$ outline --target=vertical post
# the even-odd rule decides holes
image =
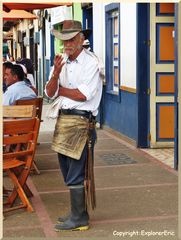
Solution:
[[[177,18],[178,26],[178,54],[178,75],[178,109],[180,108],[181,104],[181,3],[178,3],[178,20]],[[180,203],[181,199],[181,164],[179,164],[178,163],[179,179],[179,185],[178,183],[179,188],[178,193],[179,197],[178,212],[178,236],[180,240],[181,238],[181,201]],[[179,125],[179,124],[181,120],[181,111],[178,111],[178,141],[180,144],[181,140],[181,129]],[[179,148],[178,151],[178,162],[180,163],[181,155],[181,148]]]
[[[2,235],[3,230],[2,232],[2,221],[3,217],[2,212],[2,205],[3,207],[2,200],[2,196],[0,199],[0,240],[3,236]],[[3,130],[2,125],[2,107],[0,109],[0,153],[2,153],[2,128]],[[0,39],[0,67],[2,63],[2,55],[3,57],[2,48],[2,36]],[[2,194],[2,164],[0,164],[0,190]],[[0,16],[0,31],[2,34],[2,15],[1,13]],[[2,1],[0,0],[0,12],[2,13]],[[2,106],[2,102],[2,98],[0,98],[0,106]],[[2,80],[2,78],[2,76],[0,79],[1,79],[0,81],[3,81]],[[1,82],[1,87],[2,85],[2,83],[3,82]],[[2,75],[2,70],[1,73]],[[2,95],[2,92],[1,93]]]
[[[150,86],[150,80],[149,76],[150,72],[150,47],[149,43],[150,35],[150,8],[149,3],[137,3],[137,49],[137,55],[136,53],[137,61],[137,77],[136,75],[137,81],[137,88],[136,86],[137,91],[138,115],[138,122],[137,143],[137,147],[149,147],[150,143],[149,137],[150,127],[149,128],[150,122],[149,124],[150,109],[149,105],[150,105],[149,101],[150,97],[148,93],[147,92]]]
[[[178,71],[179,67],[178,63],[179,57],[178,46],[178,36],[179,32],[178,19],[178,4],[175,4],[175,32],[174,36],[175,54],[175,86],[174,103],[175,109],[174,118],[175,116],[174,123],[175,128],[174,131],[174,165],[174,169],[177,170],[178,170]]]

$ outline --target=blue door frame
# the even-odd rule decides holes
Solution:
[[[174,148],[174,167],[177,171],[178,169],[178,104],[177,100],[178,96],[178,29],[178,3],[175,3],[175,97],[174,95],[175,103],[174,101],[175,109],[175,131]]]
[[[149,123],[150,119],[149,104],[149,92],[148,92],[150,81],[149,77],[150,65],[149,55],[150,55],[149,51],[150,51],[149,43],[150,35],[149,37],[150,25],[150,8],[148,3],[138,3],[137,6],[137,89],[138,111],[138,131],[137,146],[140,147],[149,147]]]
[[[90,42],[90,46],[93,51],[93,33],[92,35],[93,31],[93,22],[92,9],[92,5],[89,6],[88,4],[88,7],[83,7],[83,20],[82,18],[83,22],[83,29],[86,29],[86,27],[92,31],[89,37],[88,38]],[[87,27],[86,25],[87,23]]]

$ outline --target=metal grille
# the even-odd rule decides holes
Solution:
[[[101,159],[109,165],[114,165],[129,164],[133,164],[138,163],[135,160],[125,154],[121,153],[117,153],[119,154],[103,154],[101,157]]]

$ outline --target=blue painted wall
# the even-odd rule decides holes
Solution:
[[[55,38],[51,33],[50,40],[51,53],[50,56],[50,62],[51,66],[53,66],[55,54],[55,47],[54,40],[55,42]]]
[[[45,70],[46,78],[45,85],[47,81],[48,81],[50,72],[50,68],[51,60],[50,59],[46,59],[46,66]]]
[[[38,94],[41,95],[42,91],[42,85],[41,78],[42,80],[42,75],[41,70],[42,72],[41,65],[42,67],[41,63],[41,59],[39,57],[38,62],[38,69],[39,67],[38,74]]]
[[[124,91],[121,91],[121,101],[115,101],[111,99],[110,95],[105,92],[105,90],[104,89],[103,102],[103,107],[102,112],[103,110],[103,115],[104,121],[103,119],[104,124],[113,129],[128,137],[137,141],[138,124],[137,107],[137,96],[136,94]]]

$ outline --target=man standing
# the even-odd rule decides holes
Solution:
[[[56,55],[54,61],[54,66],[52,71],[50,74],[50,79],[45,87],[45,91],[48,97],[53,98],[60,97],[61,104],[58,105],[60,108],[53,139],[52,149],[58,152],[58,157],[65,184],[69,187],[70,191],[71,211],[69,215],[65,217],[59,217],[58,220],[59,224],[55,225],[55,231],[70,230],[87,230],[89,227],[89,216],[87,210],[87,201],[90,201],[93,209],[95,206],[94,183],[93,170],[93,150],[96,137],[95,127],[95,118],[98,112],[98,109],[102,93],[102,82],[99,75],[99,64],[96,58],[91,55],[87,50],[83,49],[84,35],[80,21],[68,20],[64,20],[61,32],[54,31],[53,34],[63,41],[65,56]]]
[[[24,82],[24,74],[23,70],[21,66],[14,64],[10,64],[12,65],[6,66],[4,77],[7,88],[4,94],[3,95],[3,105],[14,105],[16,100],[23,99],[30,99],[35,98],[37,97],[33,90]]]

